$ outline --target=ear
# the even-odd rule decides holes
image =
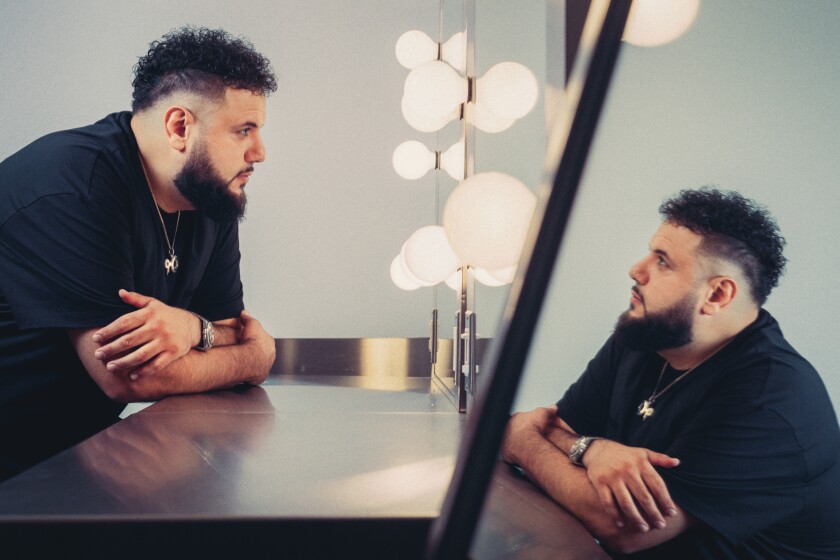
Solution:
[[[164,121],[165,131],[169,145],[175,150],[182,153],[186,150],[187,140],[191,130],[195,122],[195,118],[191,111],[181,106],[174,105],[168,108],[164,114]]]
[[[701,308],[701,314],[714,315],[727,308],[734,301],[738,291],[738,287],[737,283],[733,278],[726,276],[721,276],[710,279],[706,298]]]

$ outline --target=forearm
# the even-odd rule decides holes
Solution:
[[[568,458],[567,453],[571,443],[565,444],[566,438],[573,440],[575,435],[552,430],[545,436],[535,432],[519,436],[521,445],[517,445],[518,450],[512,458],[526,473],[531,480],[562,506],[576,516],[593,535],[603,542],[609,542],[620,536],[621,531],[603,511],[597,494],[594,487],[588,478],[585,469],[572,465]]]
[[[226,339],[238,329],[233,326],[225,336],[224,342],[234,342],[224,346],[214,347],[205,352],[190,350],[184,355],[151,374],[135,376],[132,370],[113,372],[108,369],[105,361],[96,357],[99,345],[91,338],[96,329],[78,329],[68,331],[69,336],[83,365],[96,383],[110,399],[120,402],[130,402],[156,400],[170,394],[198,392],[229,387],[242,383],[257,384],[263,382],[274,360],[274,340],[258,327],[258,322],[249,317],[251,332],[247,334],[243,328],[235,342]]]
[[[241,329],[238,324],[235,326],[231,325],[228,321],[213,321],[214,333],[214,347],[223,347],[238,344]]]
[[[117,386],[115,395],[108,395],[119,402],[131,402],[156,400],[168,395],[200,392],[231,387],[244,383],[256,385],[265,381],[275,356],[265,354],[256,343],[246,342],[216,346],[204,352],[192,350],[154,375],[142,376],[135,380],[122,376],[115,380]]]

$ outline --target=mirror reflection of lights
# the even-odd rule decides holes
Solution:
[[[397,41],[395,51],[397,59],[402,66],[411,70],[424,63],[433,61],[438,59],[438,44],[422,31],[416,30],[410,30],[401,35]],[[465,64],[466,42],[464,32],[457,32],[440,47],[441,59],[449,64],[458,71],[463,71]]]
[[[461,182],[450,195],[444,207],[443,226],[428,226],[415,232],[391,263],[390,271],[393,282],[401,289],[412,290],[446,281],[451,286],[460,285],[458,268],[469,266],[476,270],[476,281],[489,286],[499,286],[511,283],[537,199],[521,181],[503,173],[482,173],[465,179],[465,149],[462,141],[443,151],[432,151],[421,142],[411,140],[400,144],[392,155],[393,166],[401,177],[411,180],[419,179],[434,169],[440,169]],[[495,64],[480,78],[465,76],[466,36],[458,32],[441,45],[419,30],[411,30],[399,37],[395,49],[397,60],[410,71],[405,80],[401,108],[407,123],[420,132],[437,132],[453,121],[461,119],[483,132],[493,133],[504,131],[531,111],[539,98],[539,84],[533,73],[522,64],[508,61]]]
[[[403,98],[401,104],[404,116],[409,123],[420,121],[421,125],[426,128],[442,123],[438,130],[447,124],[451,116],[459,114],[459,108],[467,99],[467,80],[461,76],[447,63],[440,61],[432,61],[421,65],[411,70],[405,81]]]
[[[517,267],[513,266],[495,270],[487,270],[480,268],[474,269],[474,276],[475,280],[489,287],[498,287],[510,284],[514,279]],[[451,289],[457,292],[461,289],[462,281],[462,269],[461,268],[445,280],[445,284]]]
[[[435,284],[443,281],[454,273],[460,267],[460,261],[450,245],[443,227],[439,226],[425,226],[415,231],[406,242],[403,248],[404,259],[409,271],[415,277],[424,282]]]
[[[513,62],[501,62],[491,67],[482,77],[477,80],[475,104],[484,108],[490,113],[502,119],[518,120],[528,114],[534,107],[538,97],[539,87],[535,76],[528,68],[521,64]]]
[[[403,272],[403,268],[400,263],[401,256],[397,255],[393,260],[390,266],[390,275],[393,282],[400,289],[407,291],[411,291],[421,288],[420,284],[413,281]]]
[[[439,154],[439,158],[422,143],[412,140],[404,142],[397,147],[393,153],[392,162],[396,172],[403,178],[410,180],[415,180],[421,178],[429,171],[437,167],[444,170],[449,176],[458,181],[462,180],[464,176],[464,145],[462,141],[457,142],[445,151]]]
[[[472,176],[463,181],[450,195],[444,207],[443,224],[450,243],[462,264],[489,270],[503,269],[517,265],[536,204],[536,196],[518,179],[500,172],[484,172]]]

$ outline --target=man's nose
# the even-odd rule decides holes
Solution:
[[[646,284],[648,278],[645,265],[646,259],[642,259],[631,266],[628,272],[630,278],[634,280],[638,284],[642,285]]]
[[[256,137],[253,144],[246,154],[246,161],[249,163],[256,163],[263,162],[266,158],[266,152],[264,144],[260,137]]]

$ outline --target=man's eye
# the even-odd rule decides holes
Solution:
[[[239,134],[243,136],[247,136],[248,135],[250,131],[250,127],[248,127],[241,129],[239,132]]]
[[[667,266],[667,263],[663,257],[659,256],[657,260],[658,265],[663,266]]]

